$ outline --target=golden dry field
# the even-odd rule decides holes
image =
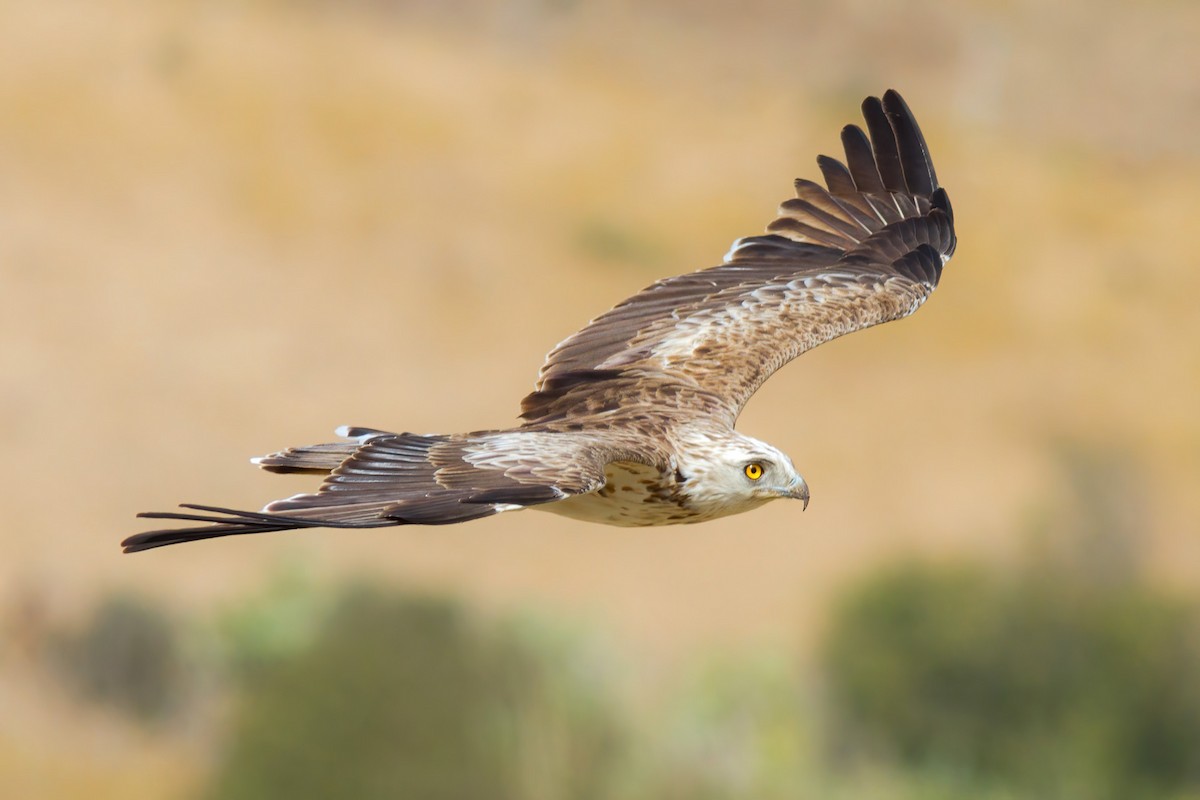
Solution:
[[[1063,451],[1094,452],[1126,463],[1129,481],[1112,501],[1138,519],[1141,557],[1164,583],[1190,590],[1200,578],[1200,291],[1200,153],[1200,6],[1188,3],[985,3],[598,2],[436,3],[149,0],[2,2],[0,9],[0,400],[4,511],[0,590],[0,795],[18,797],[165,797],[181,791],[204,769],[205,748],[186,736],[160,738],[63,698],[25,645],[44,626],[79,618],[102,593],[127,589],[183,611],[233,604],[286,564],[305,564],[324,584],[357,574],[453,594],[484,615],[528,608],[593,629],[631,666],[635,694],[668,683],[695,657],[754,649],[808,652],[839,586],[893,556],[1016,558],[1028,520],[1064,512]],[[246,459],[291,444],[326,441],[337,424],[443,432],[509,425],[546,351],[589,319],[658,277],[717,264],[733,239],[761,231],[797,176],[817,177],[816,153],[838,154],[838,128],[858,119],[858,101],[894,86],[915,110],[954,205],[961,243],[938,291],[916,317],[840,340],[807,355],[773,378],[750,405],[739,427],[788,451],[814,492],[807,513],[790,503],[695,527],[626,531],[527,512],[446,528],[303,532],[209,542],[122,557],[117,541],[140,528],[133,514],[185,501],[254,508],[313,482],[258,473]]]

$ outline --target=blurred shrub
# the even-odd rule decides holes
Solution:
[[[1039,797],[1117,798],[1158,796],[1200,786],[1200,623],[1195,610],[1175,602],[1136,580],[1105,586],[1070,572],[1031,568],[1008,580],[974,568],[906,565],[874,577],[850,595],[833,620],[824,659],[843,744],[881,750],[907,764],[1036,792]]]
[[[743,797],[758,800],[789,800],[802,796],[813,796],[814,750],[810,708],[803,695],[795,666],[788,660],[740,655],[735,659],[724,659],[703,665],[679,684],[670,706],[659,716],[666,727],[643,767],[645,789],[640,796],[657,800],[736,800]]]
[[[279,564],[260,590],[218,614],[212,631],[215,646],[220,652],[220,660],[226,668],[242,679],[255,670],[268,667],[280,660],[294,656],[311,645],[331,611],[330,606],[338,599],[333,592],[319,590],[309,567],[301,562],[286,562]]]
[[[224,800],[285,798],[450,798],[502,800],[507,797],[601,797],[618,739],[597,701],[580,711],[561,699],[576,691],[562,682],[567,679],[520,637],[487,635],[469,623],[456,607],[444,601],[356,588],[335,604],[309,646],[292,655],[263,661],[242,674],[243,685],[225,755],[212,782],[210,796]]]
[[[612,678],[604,668],[604,659],[576,635],[528,617],[507,622],[490,638],[499,656],[492,685],[503,705],[508,725],[505,749],[514,763],[514,794],[521,799],[568,798],[572,800],[596,800],[611,796],[609,791],[628,757],[627,731],[621,723],[610,694]]]
[[[163,719],[176,709],[186,688],[181,645],[176,625],[168,615],[158,608],[130,596],[118,595],[102,600],[86,623],[80,629],[57,636],[56,649],[60,676],[84,699],[114,707],[143,721],[155,721]]]

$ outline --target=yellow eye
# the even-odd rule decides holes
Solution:
[[[745,475],[751,480],[756,481],[762,477],[764,472],[762,465],[756,462],[751,462],[745,466],[744,471]]]

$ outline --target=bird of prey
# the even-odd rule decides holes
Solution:
[[[950,199],[938,183],[924,137],[902,96],[891,90],[862,102],[866,130],[850,124],[840,132],[846,162],[820,155],[817,161],[826,186],[800,178],[765,234],[738,239],[719,266],[660,280],[592,320],[549,352],[533,391],[521,403],[520,424],[508,429],[445,435],[388,432],[360,427],[338,428],[338,442],[288,448],[252,461],[267,471],[326,475],[317,491],[271,502],[258,512],[188,504],[181,511],[144,513],[140,516],[201,524],[139,533],[123,541],[125,553],[221,536],[314,527],[365,528],[410,524],[450,524],[529,507],[584,520],[626,527],[700,522],[747,511],[778,497],[809,501],[809,489],[788,456],[776,448],[734,430],[743,405],[771,374],[804,351],[842,335],[913,313],[933,291],[956,245]]]

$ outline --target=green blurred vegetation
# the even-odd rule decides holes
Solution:
[[[209,796],[231,800],[239,798],[414,797],[445,798],[508,797],[504,760],[489,738],[498,720],[489,717],[487,682],[493,654],[485,652],[468,634],[455,610],[434,600],[407,600],[360,589],[344,597],[310,647],[292,657],[261,665],[246,677],[233,727]]]
[[[336,593],[318,588],[308,567],[297,562],[285,561],[268,577],[260,591],[218,614],[210,638],[219,654],[218,659],[229,671],[248,679],[256,670],[268,668],[282,660],[294,657],[311,645],[318,632],[326,622],[337,599]]]
[[[816,676],[789,659],[750,653],[700,665],[637,715],[618,702],[621,675],[588,639],[531,619],[477,620],[449,600],[357,585],[331,592],[286,573],[257,598],[202,629],[219,642],[209,666],[221,674],[233,702],[217,736],[219,755],[203,796],[217,798],[321,797],[726,799],[878,797],[1183,798],[1200,789],[1200,619],[1195,608],[1132,574],[1097,581],[1090,556],[1073,562],[1041,555],[1007,572],[963,563],[890,565],[851,589],[834,614]],[[182,670],[181,632],[198,625],[120,596],[103,604],[87,624],[60,639],[64,679],[84,696],[159,726],[185,704],[205,701],[192,672]]]
[[[602,797],[621,740],[595,686],[573,683],[571,666],[547,648],[537,650],[537,638],[512,625],[485,632],[447,600],[355,587],[344,591],[306,646],[265,659],[261,648],[237,662],[252,667],[238,672],[238,706],[208,795],[215,798],[431,798]],[[295,601],[285,593],[278,597],[284,609]],[[251,619],[270,615],[261,608],[250,611]]]
[[[1129,460],[1117,454],[1064,445],[1060,450],[1064,482],[1061,506],[1033,525],[1030,553],[1017,569],[1003,571],[970,564],[901,564],[887,568],[849,593],[833,617],[823,658],[840,748],[895,759],[909,767],[975,786],[981,783],[1045,798],[1172,797],[1200,791],[1200,617],[1196,606],[1153,584],[1138,567],[1142,488]]]
[[[825,660],[833,702],[843,728],[839,737],[853,747],[896,757],[911,766],[1012,786],[1045,797],[1109,798],[1158,796],[1200,785],[1200,645],[1196,612],[1139,582],[1103,588],[1057,572],[1034,570],[1015,576],[1000,576],[972,567],[910,564],[888,570],[856,590],[836,616]]]
[[[58,672],[69,689],[85,700],[112,707],[142,721],[162,722],[176,710],[186,689],[183,647],[176,620],[161,608],[126,594],[116,594],[103,600],[82,625],[56,635],[52,650]]]
[[[625,800],[786,800],[799,797],[925,800],[964,798],[1080,800],[1200,798],[1200,608],[1149,580],[1140,566],[1144,487],[1130,460],[1118,453],[1061,445],[1062,483],[1053,506],[1030,517],[1024,558],[1006,568],[959,561],[893,563],[865,576],[836,604],[814,666],[780,654],[746,652],[698,663],[639,706],[625,704],[624,675],[596,643],[581,633],[526,616],[476,618],[450,599],[367,585],[319,586],[305,569],[285,566],[259,592],[211,620],[184,618],[122,594],[109,599],[83,624],[57,636],[58,675],[78,694],[162,732],[203,705],[224,707],[206,734],[217,755],[201,795],[222,800],[319,797]]]

